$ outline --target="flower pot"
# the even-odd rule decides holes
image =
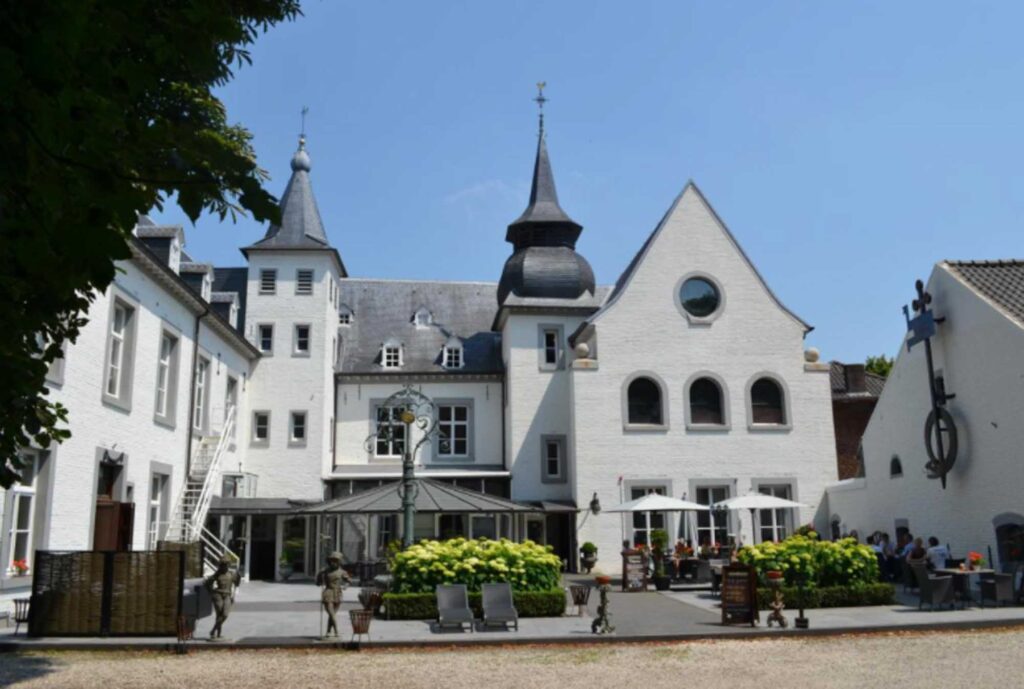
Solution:
[[[588,575],[597,563],[597,553],[587,554],[581,554],[581,565],[584,569]]]
[[[611,581],[611,577],[606,575],[599,575],[595,577],[595,582],[600,586],[605,586],[610,585]]]
[[[669,590],[671,581],[670,577],[662,575],[653,577],[653,580],[656,590],[660,591],[664,591]]]
[[[294,567],[289,563],[287,564],[279,564],[278,571],[280,576],[282,580],[287,581],[294,572]]]

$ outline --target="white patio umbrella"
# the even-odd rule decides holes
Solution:
[[[711,508],[734,510],[749,509],[751,516],[752,540],[755,536],[754,531],[754,512],[761,509],[784,509],[797,508],[807,506],[802,503],[761,493],[752,492],[745,495],[726,499],[713,504]]]
[[[650,493],[641,497],[604,510],[606,512],[630,513],[641,512],[646,513],[646,532],[650,534],[650,512],[697,511],[709,511],[709,506],[654,493]]]

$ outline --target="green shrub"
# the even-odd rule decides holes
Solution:
[[[431,593],[385,593],[382,599],[389,619],[436,619],[438,615],[435,595]],[[564,590],[558,590],[529,592],[517,591],[513,592],[514,604],[521,617],[555,617],[564,614],[566,602]],[[469,605],[477,618],[482,618],[482,595],[478,593],[469,593]]]
[[[550,547],[527,541],[517,543],[504,539],[498,540],[457,538],[445,541],[424,540],[395,555],[392,568],[393,582],[392,590],[396,593],[432,593],[438,584],[464,583],[470,592],[477,592],[484,582],[509,582],[515,591],[551,591],[560,587],[562,562],[558,556],[553,554]]]
[[[803,607],[807,609],[822,608],[851,607],[892,604],[895,599],[895,589],[890,583],[874,583],[849,586],[834,586],[804,589]],[[787,610],[797,610],[800,606],[800,590],[795,587],[783,586],[782,591]],[[774,595],[773,590],[762,586],[758,591],[758,602],[760,610],[768,609]]]
[[[855,539],[849,538],[833,542],[819,540],[813,531],[805,535],[794,535],[780,543],[768,542],[742,548],[736,556],[741,563],[754,566],[761,582],[765,582],[765,573],[774,570],[783,572],[786,585],[795,586],[801,574],[806,575],[808,587],[852,586],[859,584],[873,584],[878,582],[879,576],[877,557],[870,547],[858,544]]]
[[[579,550],[586,555],[591,555],[597,553],[597,546],[593,543],[588,541],[583,543]]]

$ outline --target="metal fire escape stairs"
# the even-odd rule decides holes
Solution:
[[[214,571],[219,561],[225,553],[229,552],[228,546],[220,540],[218,536],[204,526],[216,485],[221,475],[221,462],[233,440],[235,417],[235,407],[231,406],[226,411],[224,423],[219,435],[208,435],[202,437],[194,454],[186,481],[177,503],[168,530],[167,539],[190,543],[200,541],[204,542],[204,570]]]

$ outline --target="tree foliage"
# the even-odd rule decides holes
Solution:
[[[868,356],[865,363],[865,371],[876,374],[883,377],[888,377],[894,363],[894,359],[887,357],[884,353],[877,356]]]
[[[19,477],[18,449],[31,443],[44,447],[67,438],[67,410],[50,400],[44,375],[66,341],[74,342],[96,293],[105,289],[115,277],[115,261],[130,256],[128,239],[137,216],[173,198],[194,222],[204,210],[224,218],[248,211],[259,221],[278,220],[276,200],[261,187],[267,173],[258,167],[248,130],[229,122],[224,106],[211,92],[231,79],[235,69],[251,61],[248,48],[264,30],[300,14],[296,0],[178,0],[172,2],[73,0],[0,0],[0,161],[0,343],[0,485],[8,486]]]

